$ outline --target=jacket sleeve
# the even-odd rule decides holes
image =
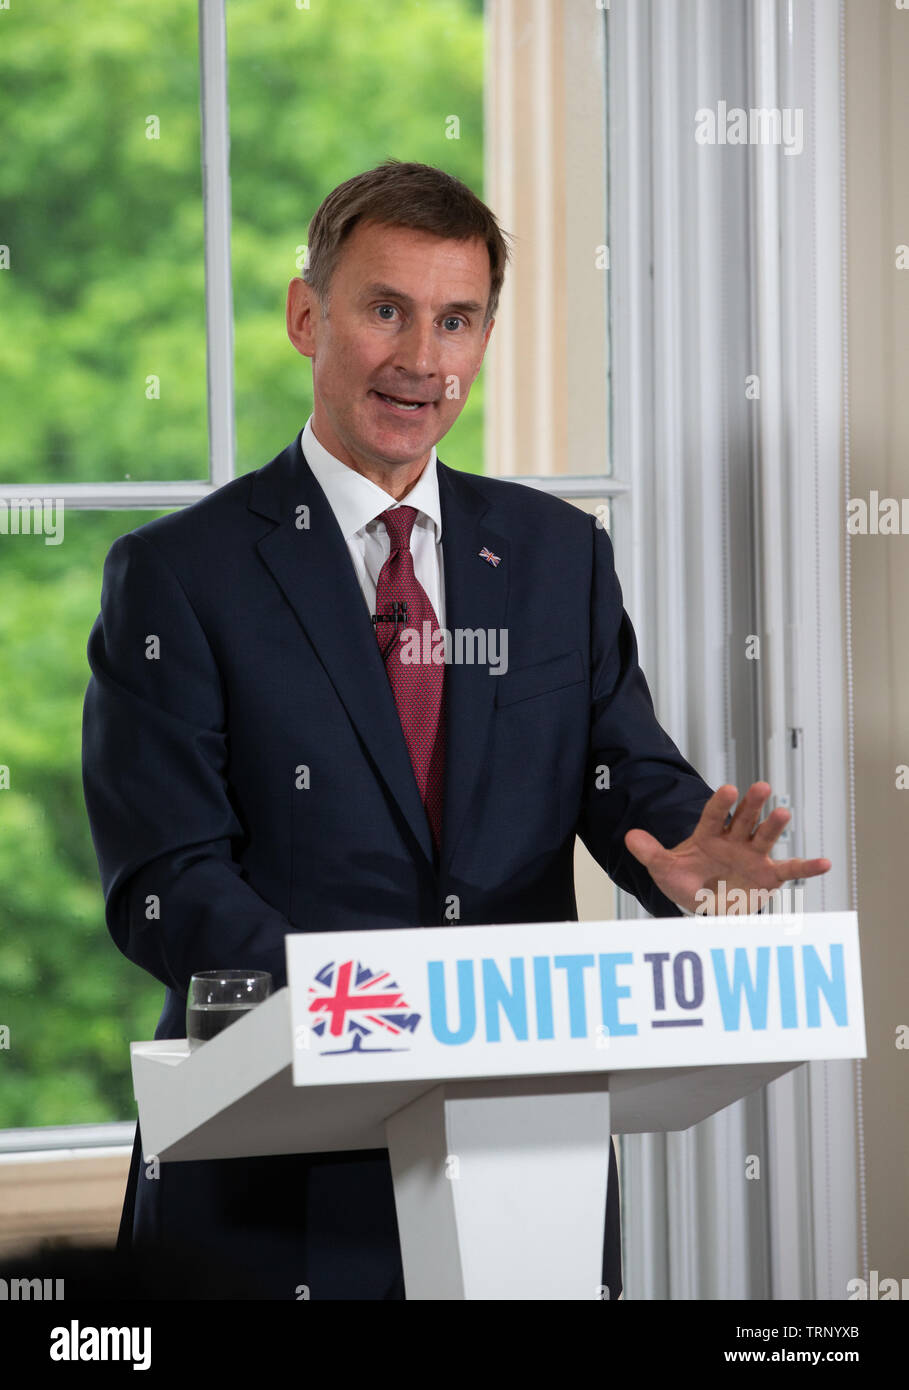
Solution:
[[[635,633],[623,605],[621,588],[615,571],[613,547],[607,532],[591,517],[594,534],[594,572],[591,609],[591,717],[588,761],[578,834],[594,858],[618,886],[634,896],[655,917],[685,915],[657,887],[647,871],[624,846],[624,835],[634,827],[647,831],[669,849],[691,834],[713,790],[683,756],[657,721],[648,685],[639,664]]]
[[[83,789],[105,897],[107,925],[117,946],[129,959],[184,996],[194,970],[241,968],[270,970],[276,989],[286,982],[283,937],[292,929],[289,921],[250,888],[232,851],[246,836],[226,780],[228,753],[222,681],[209,642],[181,584],[150,541],[133,532],[115,542],[105,562],[100,612],[88,640],[91,674],[83,710]]]

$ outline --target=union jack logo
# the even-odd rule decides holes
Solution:
[[[409,1048],[403,1044],[407,1033],[413,1034],[422,1016],[410,1010],[403,993],[387,971],[374,972],[358,961],[350,959],[339,963],[331,962],[319,971],[309,991],[309,1013],[316,1018],[311,1031],[325,1043],[335,1040],[347,1041],[350,1046],[323,1046],[319,1055],[355,1052],[402,1051]],[[365,1040],[388,1044],[384,1046],[364,1046]]]
[[[485,559],[494,566],[498,566],[501,558],[492,553],[488,548],[483,547],[479,553],[480,557]]]

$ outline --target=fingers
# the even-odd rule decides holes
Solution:
[[[751,786],[733,816],[726,833],[733,839],[749,842],[752,849],[763,855],[768,855],[791,819],[791,812],[785,808],[777,807],[761,822],[760,813],[773,790],[767,782],[758,782]],[[825,858],[809,859],[792,859],[784,861],[771,861],[780,884],[790,880],[814,877],[828,872],[833,863]]]
[[[813,859],[792,859],[784,861],[774,861],[773,867],[777,871],[781,883],[794,879],[803,879],[821,875],[829,871],[833,863],[827,858],[815,858]]]
[[[728,814],[734,805],[738,795],[737,788],[731,784],[723,784],[711,797],[703,808],[697,830],[713,835],[723,833]]]
[[[765,782],[756,782],[750,787],[737,808],[726,833],[733,839],[750,840],[760,819],[762,810],[771,793],[771,786]],[[783,826],[779,825],[770,843],[775,840]]]
[[[767,848],[774,843],[790,818],[790,813],[782,808],[776,808],[756,832],[763,808],[771,793],[771,786],[765,782],[755,782],[743,797],[727,826],[726,822],[729,813],[735,805],[738,794],[734,784],[725,784],[719,788],[705,805],[698,828],[711,834],[725,833],[737,840],[750,840],[760,834],[759,848]]]
[[[647,868],[660,856],[667,852],[657,839],[642,829],[634,829],[627,832],[625,836],[625,846],[634,857]]]
[[[790,821],[791,813],[784,808],[776,808],[766,819],[760,822],[752,837],[752,845],[762,853],[768,853]]]

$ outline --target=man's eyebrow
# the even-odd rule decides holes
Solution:
[[[375,282],[363,287],[360,297],[365,299],[373,297],[395,299],[407,305],[412,307],[414,302],[412,298],[402,291],[388,284]],[[454,310],[466,313],[476,314],[482,312],[485,306],[475,301],[469,300],[453,301],[443,306],[443,311],[448,312]]]

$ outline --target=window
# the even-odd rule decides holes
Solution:
[[[97,610],[103,557],[118,535],[151,519],[155,513],[81,510],[64,514],[62,544],[46,544],[47,534],[2,535],[0,626],[4,697],[0,705],[0,761],[8,770],[8,787],[0,793],[0,1022],[10,1028],[0,1091],[0,1128],[119,1120],[132,1113],[134,1105],[126,1048],[129,1037],[152,1037],[160,1003],[160,986],[120,955],[105,929],[96,862],[82,797],[80,766],[82,700],[87,680],[85,646]]]
[[[481,0],[382,0],[346,0],[343,7],[323,5],[301,10],[282,0],[226,0],[231,142],[231,253],[233,262],[237,472],[262,466],[296,436],[312,409],[310,370],[286,338],[282,328],[287,282],[301,271],[308,221],[330,188],[389,157],[441,166],[483,195],[483,10]],[[454,427],[441,446],[442,459],[464,470],[483,472],[483,372]]]
[[[0,1128],[116,1121],[135,1113],[126,1042],[153,1036],[162,988],[119,954],[104,926],[102,897],[81,790],[80,733],[88,634],[98,611],[103,558],[117,536],[270,459],[300,430],[310,410],[308,369],[283,336],[283,301],[312,213],[331,186],[390,155],[441,164],[483,192],[483,1],[347,0],[342,10],[251,0],[204,0],[199,13],[181,0],[161,0],[152,11],[137,0],[86,0],[53,20],[21,6],[1,14],[0,81],[5,158],[0,165],[0,317],[0,510],[20,518],[10,499],[25,498],[28,534],[0,534],[0,646],[5,694],[0,711],[0,767],[9,768],[9,786],[0,793],[0,1022],[11,1030],[0,1097]],[[459,468],[482,470],[483,390],[475,391],[445,446]]]
[[[299,271],[309,218],[330,187],[390,155],[438,164],[461,177],[492,205],[518,242],[487,364],[441,453],[458,469],[521,477],[595,512],[610,530],[622,482],[612,476],[608,446],[603,11],[552,0],[520,43],[499,0],[345,0],[344,11],[277,0],[204,0],[198,12],[182,0],[160,0],[152,12],[138,0],[88,0],[47,23],[25,6],[3,13],[0,80],[5,158],[0,165],[0,316],[0,509],[25,498],[29,534],[0,534],[0,648],[6,697],[0,710],[0,767],[9,768],[9,786],[0,791],[0,1019],[11,1031],[0,1102],[0,1128],[115,1121],[134,1112],[125,1041],[152,1035],[162,988],[118,954],[105,928],[98,875],[81,791],[80,732],[87,636],[97,613],[104,556],[117,536],[266,462],[297,434],[312,407],[309,372],[281,331],[286,282]],[[59,537],[36,533],[35,498],[61,512]]]
[[[163,0],[151,10],[135,0],[112,7],[101,0],[86,0],[78,6],[55,7],[52,24],[40,7],[14,6],[2,14],[0,136],[4,152],[0,182],[5,267],[0,275],[0,420],[0,482],[19,486],[207,478],[204,254],[199,147],[199,76],[195,14],[182,0]]]

